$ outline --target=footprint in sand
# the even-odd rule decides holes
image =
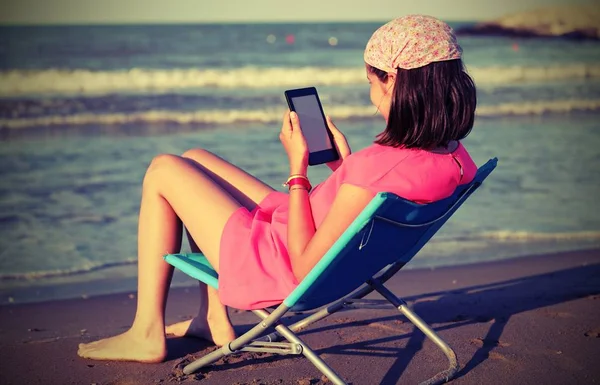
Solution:
[[[34,340],[23,341],[23,343],[30,344],[38,344],[55,342],[59,340],[61,338],[59,337],[49,337],[51,338],[46,338],[42,339]]]
[[[507,347],[511,345],[511,344],[503,342],[496,340],[477,338],[476,338],[469,341],[473,344],[478,346],[479,347]]]
[[[139,379],[135,378],[128,378],[124,379],[121,379],[106,383],[106,385],[138,385],[139,383]],[[95,385],[99,385],[99,383],[92,383],[92,385],[97,384]]]
[[[566,312],[546,312],[546,315],[551,317],[554,318],[573,318],[574,316],[573,314]]]
[[[183,371],[184,367],[192,362],[197,358],[192,355],[188,355],[180,360],[172,367],[172,372],[168,374],[168,382],[177,382],[179,383],[191,378],[197,381],[210,377],[210,373],[197,372],[191,375],[186,375]]]
[[[508,358],[501,354],[496,352],[490,352],[489,354],[489,358],[492,359],[500,360],[505,361],[510,361]]]
[[[318,379],[320,378],[304,378],[297,380],[297,385],[312,385],[319,384],[324,383],[322,382],[327,382],[327,378],[325,376],[325,381],[322,379],[324,378]]]
[[[368,323],[367,326],[382,330],[389,331],[395,333],[405,333],[408,332],[401,327],[395,327],[387,325],[382,323],[376,322],[371,322],[373,323]]]

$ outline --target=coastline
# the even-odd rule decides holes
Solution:
[[[600,355],[600,305],[600,249],[538,255],[465,265],[400,271],[387,286],[401,297],[455,349],[462,369],[454,383],[464,384],[497,383],[600,383],[600,371],[593,357]],[[76,299],[0,306],[0,359],[5,363],[0,378],[4,384],[145,384],[201,380],[205,384],[322,384],[320,373],[304,359],[285,357],[251,357],[248,353],[222,362],[197,376],[182,376],[180,363],[213,348],[198,340],[183,338],[167,340],[170,352],[167,361],[159,364],[90,361],[76,357],[77,344],[124,331],[131,321],[135,310],[135,295],[131,292]],[[446,366],[443,355],[391,307],[372,294],[370,308],[340,312],[299,334],[347,381],[356,384],[385,383],[418,383]],[[166,318],[169,323],[188,318],[196,312],[195,288],[184,287],[171,289]],[[251,312],[231,310],[232,321],[239,333],[258,320]]]
[[[27,278],[0,279],[0,305],[34,304],[75,299],[86,299],[100,296],[136,293],[137,287],[137,260],[73,274],[40,275]],[[425,246],[422,251],[404,267],[403,271],[424,270],[432,270],[451,267],[467,267],[473,264],[495,263],[534,256],[568,252],[577,253],[600,249],[598,242],[579,239],[574,235],[568,235],[575,238],[569,241],[563,240],[559,243],[536,241],[502,240],[487,239],[484,247],[477,241],[464,237],[459,240],[465,247],[451,251],[447,250],[457,243],[454,239],[445,240],[439,237]],[[171,289],[195,287],[197,281],[176,269],[171,282]],[[192,252],[184,247],[181,252]],[[445,257],[440,259],[440,254]]]

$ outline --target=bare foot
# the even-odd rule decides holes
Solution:
[[[130,330],[122,334],[86,344],[79,344],[78,356],[85,358],[99,360],[132,361],[151,363],[162,362],[165,358],[167,353],[164,335],[160,338],[150,338],[143,336],[138,336]]]
[[[213,342],[216,346],[221,346],[235,339],[236,337],[235,333],[228,319],[212,322],[208,321],[199,317],[195,317],[191,319],[166,326],[165,331],[166,335],[172,335],[178,337],[184,337],[182,336],[201,338]]]

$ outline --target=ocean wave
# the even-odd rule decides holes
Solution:
[[[512,231],[505,230],[501,231],[487,232],[477,235],[484,239],[500,241],[522,242],[535,241],[600,241],[600,231],[559,232],[546,233],[542,232]]]
[[[479,247],[490,247],[491,244],[510,244],[533,243],[537,244],[556,243],[572,244],[574,243],[591,245],[590,244],[596,245],[600,244],[600,231],[551,232],[518,231],[514,230],[495,230],[497,231],[477,232],[469,232],[461,234],[447,235],[439,235],[433,238],[429,245],[434,248],[445,247],[455,247],[454,244],[462,244],[459,248],[472,246]]]
[[[486,117],[515,116],[541,115],[548,114],[563,114],[573,112],[588,112],[600,110],[600,99],[591,100],[589,99],[567,99],[565,100],[533,101],[531,102],[509,103],[505,103],[494,105],[482,105],[478,106],[476,112],[477,116]]]
[[[123,261],[119,261],[92,263],[88,263],[82,266],[65,269],[61,269],[42,271],[38,271],[19,273],[0,273],[0,281],[21,280],[30,280],[63,277],[85,274],[88,273],[109,268],[133,265],[137,263],[137,259],[128,259]]]
[[[540,245],[555,242],[565,245],[561,250],[577,250],[588,247],[596,247],[600,241],[600,231],[558,232],[539,232],[501,230],[479,233],[470,233],[455,235],[438,236],[425,246],[428,250],[443,250],[447,255],[471,248],[479,249],[493,247],[499,244],[506,245],[514,245],[527,242]],[[110,268],[131,266],[137,263],[136,258],[118,261],[92,263],[88,263],[82,266],[62,270],[58,269],[54,270],[17,273],[0,273],[0,281],[45,279],[80,275]]]
[[[8,119],[0,119],[0,127],[10,129],[24,129],[34,127],[63,126],[84,126],[93,125],[114,126],[135,124],[206,125],[214,126],[251,123],[262,124],[279,122],[281,118],[281,109],[222,109],[190,111],[156,110],[133,113],[124,113],[104,114],[86,113],[70,115],[54,115],[28,118]],[[543,101],[523,103],[508,103],[495,105],[479,106],[475,114],[480,117],[523,116],[550,114],[560,114],[583,111],[600,111],[600,100],[560,100],[558,101]],[[374,106],[355,105],[353,106],[332,106],[327,108],[327,113],[337,120],[366,119],[377,116]]]
[[[525,66],[495,67],[468,67],[468,71],[478,85],[499,85],[521,83],[526,83],[556,81],[562,81],[592,79],[600,79],[600,65],[596,64],[567,64],[565,65],[559,65],[543,67]]]
[[[231,69],[178,69],[160,70],[136,68],[128,70],[104,71],[50,69],[46,70],[13,70],[0,72],[0,96],[9,97],[23,95],[54,94],[102,94],[124,92],[163,92],[179,89],[204,88],[221,88],[225,89],[246,88],[260,89],[274,87],[281,88],[311,85],[318,86],[326,86],[363,84],[366,82],[364,69],[359,67],[339,67],[335,68],[305,67],[290,68],[280,67],[261,68],[257,67],[243,67]],[[600,79],[600,64],[573,64],[542,67],[527,67],[523,66],[503,67],[473,67],[468,69],[478,85],[503,85],[514,83],[592,79]]]

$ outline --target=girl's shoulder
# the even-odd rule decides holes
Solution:
[[[382,177],[407,159],[411,154],[411,150],[380,145],[375,143],[351,154],[342,164],[344,180],[353,180],[374,181]]]
[[[454,162],[448,162],[455,157],[468,168],[476,167],[469,154],[461,142],[458,142],[456,148],[449,152],[436,152],[420,149],[385,146],[374,143],[350,155],[344,162],[348,169],[356,170],[365,169],[375,173],[391,169],[400,166],[410,166],[413,171],[422,168],[438,167],[446,163],[453,167]]]
[[[449,196],[459,184],[468,182],[473,178],[476,167],[465,148],[460,143],[455,150],[447,153],[438,153],[425,150],[388,147],[376,145],[359,151],[352,161],[348,163],[344,175],[343,183],[348,183],[368,189],[374,193],[381,192],[391,192],[406,199],[424,203],[438,200]]]
[[[396,160],[407,157],[411,154],[411,150],[407,149],[381,145],[374,143],[350,155],[347,159],[351,159],[352,163],[375,162],[385,162],[389,160]]]

